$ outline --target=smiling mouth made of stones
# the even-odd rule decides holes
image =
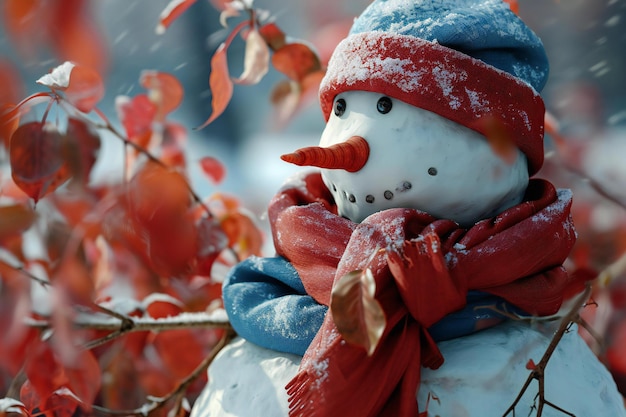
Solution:
[[[403,181],[393,190],[385,190],[381,193],[377,194],[368,194],[364,196],[360,197],[341,189],[339,192],[335,184],[332,184],[332,190],[336,197],[340,197],[344,200],[348,201],[351,203],[355,203],[363,201],[367,203],[372,204],[376,201],[376,198],[383,198],[386,200],[392,200],[394,197],[394,193],[401,193],[409,191],[412,187],[411,182],[407,181]]]

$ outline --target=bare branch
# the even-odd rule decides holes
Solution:
[[[210,314],[203,312],[196,313],[182,313],[172,317],[155,319],[150,317],[126,317],[121,314],[121,319],[117,317],[107,317],[101,314],[79,314],[74,323],[75,328],[92,330],[111,331],[111,333],[101,338],[89,342],[83,347],[90,349],[100,346],[128,333],[144,331],[164,331],[178,329],[205,328],[232,330],[231,325],[227,319],[216,314]],[[46,319],[38,319],[26,318],[26,324],[31,327],[43,330],[52,328],[51,322]]]
[[[544,396],[544,384],[545,370],[550,359],[560,341],[569,328],[571,324],[577,322],[579,318],[579,312],[585,305],[591,293],[591,285],[587,284],[584,292],[576,299],[571,308],[562,319],[559,326],[542,357],[531,372],[511,406],[504,412],[503,417],[510,415],[515,416],[515,407],[517,406],[533,380],[537,380],[539,385],[538,392],[538,396],[539,402],[537,406],[537,417],[541,417],[544,405],[547,405],[567,415],[573,416],[574,415],[547,401]]]

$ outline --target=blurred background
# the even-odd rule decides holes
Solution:
[[[205,129],[196,131],[191,128],[201,125],[211,112],[211,93],[208,86],[211,56],[228,31],[219,25],[219,13],[209,0],[199,0],[160,36],[155,30],[161,12],[170,0],[119,0],[85,1],[66,1],[68,15],[80,5],[90,29],[102,38],[102,56],[93,58],[105,75],[106,95],[99,107],[115,122],[114,100],[117,95],[134,95],[144,92],[138,81],[142,69],[172,72],[183,83],[185,90],[184,102],[171,118],[189,128],[189,148],[190,162],[205,155],[215,156],[228,166],[227,178],[219,190],[236,194],[255,211],[261,211],[285,177],[294,170],[279,160],[278,156],[305,144],[315,144],[325,124],[316,101],[312,100],[286,125],[279,126],[269,101],[271,88],[284,77],[272,69],[260,84],[248,87],[236,86],[233,99],[224,115]],[[626,0],[519,0],[520,15],[543,40],[551,63],[551,76],[542,94],[548,109],[559,121],[561,130],[566,136],[585,141],[622,130],[626,123]],[[290,36],[312,42],[324,61],[349,29],[352,19],[367,6],[369,0],[331,1],[304,1],[256,0],[255,6],[270,12],[281,29]],[[58,54],[45,46],[45,32],[31,34],[34,42],[15,42],[4,26],[0,28],[0,58],[17,67],[26,94],[42,90],[34,81],[60,63]],[[121,152],[115,148],[115,141],[107,141],[106,157],[99,164],[96,175],[106,179],[118,175]],[[242,68],[244,42],[237,38],[229,50],[231,74],[238,75]],[[215,189],[192,172],[195,187],[201,195],[212,193]]]
[[[159,16],[170,0],[64,0],[56,21],[59,28],[76,13],[82,14],[78,37],[95,40],[99,47],[87,55],[105,76],[106,95],[98,107],[114,122],[118,123],[114,102],[118,95],[133,96],[144,92],[138,80],[143,69],[173,73],[185,87],[184,102],[169,118],[188,128],[187,156],[193,188],[203,197],[218,192],[234,195],[263,223],[267,204],[286,177],[298,170],[278,159],[280,155],[302,146],[317,144],[325,122],[314,97],[287,123],[279,123],[270,103],[270,91],[284,76],[272,69],[257,86],[235,86],[233,98],[225,113],[205,129],[195,131],[211,114],[211,92],[208,86],[211,56],[229,32],[219,24],[219,13],[210,0],[199,0],[162,34],[156,33]],[[550,131],[546,138],[546,163],[539,176],[547,177],[558,186],[573,188],[575,196],[573,212],[579,238],[570,262],[572,267],[600,271],[624,256],[626,246],[626,0],[519,0],[520,15],[544,42],[551,65],[551,76],[542,94],[551,117]],[[256,0],[255,7],[268,10],[280,28],[290,36],[308,41],[316,48],[323,62],[327,60],[334,47],[347,33],[353,18],[367,6],[370,0],[291,0]],[[15,74],[0,80],[0,94],[12,91],[21,97],[45,90],[34,82],[62,62],[60,51],[51,47],[55,34],[44,28],[34,27],[17,39],[5,20],[0,19],[0,74]],[[596,293],[596,298],[605,300],[594,310],[586,310],[586,317],[606,342],[603,347],[595,346],[596,352],[607,360],[623,392],[626,387],[626,281],[622,270],[614,279],[609,291]],[[96,166],[94,181],[114,181],[122,178],[123,148],[118,139],[103,137],[103,154]],[[204,156],[214,156],[227,166],[226,180],[216,187],[203,176],[197,163]],[[239,75],[243,67],[244,42],[238,37],[228,50],[231,75]],[[5,6],[9,0],[0,0],[0,11]],[[22,0],[26,5],[38,0]]]

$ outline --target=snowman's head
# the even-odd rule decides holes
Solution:
[[[543,162],[544,103],[538,93],[547,80],[548,64],[544,49],[538,37],[500,0],[374,0],[355,21],[348,36],[335,49],[320,87],[320,104],[328,123],[318,147],[292,154],[286,158],[290,162],[321,167],[324,182],[334,194],[341,215],[357,221],[376,211],[392,207],[415,207],[438,217],[451,218],[466,226],[520,202],[529,178],[539,170]],[[512,162],[503,160],[491,150],[489,144],[501,142],[515,146],[517,153]],[[305,161],[304,154],[315,155],[316,162]]]
[[[372,213],[389,208],[399,207],[420,209],[436,217],[451,219],[468,226],[479,220],[493,215],[520,202],[528,182],[528,169],[525,156],[519,151],[513,162],[504,160],[493,152],[485,137],[475,131],[435,114],[382,94],[362,91],[346,91],[336,96],[332,110],[320,141],[320,147],[301,151],[304,165],[322,166],[322,177],[335,199],[339,214],[356,222],[360,222]]]

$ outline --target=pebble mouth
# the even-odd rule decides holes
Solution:
[[[337,188],[336,184],[331,184],[332,192],[336,199],[340,198],[351,203],[355,203],[364,202],[369,204],[373,204],[377,198],[382,198],[389,201],[394,199],[395,193],[403,193],[412,189],[412,183],[408,181],[401,181],[399,185],[392,190],[388,189],[376,194],[367,194],[361,198],[354,194]]]

